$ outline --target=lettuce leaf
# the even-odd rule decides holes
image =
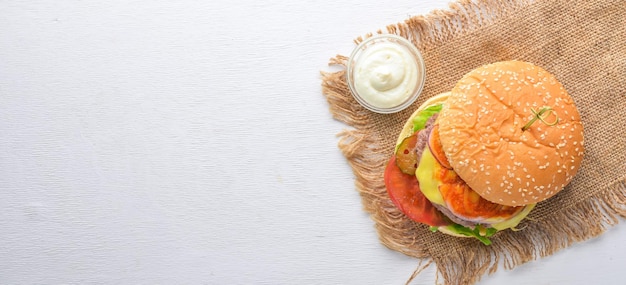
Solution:
[[[440,112],[442,108],[443,104],[435,104],[437,105],[432,105],[428,107],[421,111],[418,115],[413,118],[413,131],[416,132],[425,128],[426,122],[435,114]]]
[[[476,238],[486,245],[490,245],[492,242],[488,238],[492,236],[498,231],[493,228],[482,228],[486,231],[485,235],[481,235],[480,232],[481,226],[478,226],[473,229],[457,224],[453,224],[447,227],[449,229],[456,233],[467,236]]]

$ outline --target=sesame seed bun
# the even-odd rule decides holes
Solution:
[[[545,70],[530,63],[518,61],[505,61],[482,66],[466,74],[456,85],[447,98],[438,119],[441,144],[450,164],[458,175],[475,191],[484,198],[495,203],[510,206],[521,206],[543,201],[558,193],[568,184],[578,171],[584,154],[583,126],[574,102],[562,85],[554,76]],[[521,130],[528,122],[537,117],[532,110],[539,111],[545,106],[552,107],[553,113],[547,112],[543,121],[537,119],[527,130]],[[550,126],[558,117],[558,124]]]

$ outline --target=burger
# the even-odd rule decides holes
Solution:
[[[482,66],[471,71],[461,78],[451,91],[434,96],[425,102],[409,117],[399,135],[395,150],[386,167],[384,177],[387,192],[395,206],[410,219],[429,226],[430,230],[461,237],[473,237],[487,245],[491,244],[490,237],[500,230],[515,229],[536,205],[560,192],[575,176],[581,164],[584,153],[583,126],[575,103],[558,80],[546,70],[527,62],[519,61],[503,61]]]

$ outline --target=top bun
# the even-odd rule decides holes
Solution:
[[[495,203],[512,206],[521,206],[536,203],[549,198],[563,189],[571,180],[579,169],[584,153],[583,126],[574,102],[554,76],[545,70],[530,63],[518,61],[505,61],[482,66],[466,74],[452,90],[438,118],[441,143],[450,164],[458,175],[475,191],[484,198]],[[546,106],[554,110],[543,121],[537,120],[523,132],[522,127],[537,116],[532,111],[537,112]],[[558,124],[549,126],[558,117]]]

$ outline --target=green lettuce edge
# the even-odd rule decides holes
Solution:
[[[435,114],[439,113],[441,110],[443,106],[443,104],[437,104],[429,106],[423,110],[416,116],[412,119],[413,123],[413,131],[416,132],[425,128],[426,122]]]

